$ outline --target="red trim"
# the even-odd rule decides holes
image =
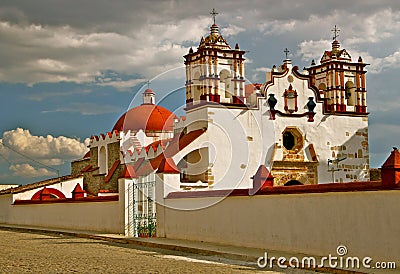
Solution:
[[[138,176],[136,174],[134,167],[132,165],[126,164],[124,169],[119,178],[128,178],[126,179],[137,178]]]
[[[173,156],[184,148],[191,143],[206,131],[205,129],[198,129],[200,130],[195,130],[183,135],[183,134],[180,135],[173,138],[169,144],[164,152],[165,157],[169,158]]]
[[[118,193],[118,191],[114,190],[107,190],[103,189],[98,192],[100,193]]]
[[[254,193],[254,195],[272,195],[287,194],[316,193],[339,192],[368,191],[391,190],[400,190],[400,187],[396,185],[391,185],[389,186],[383,185],[381,181],[369,182],[339,183],[309,185],[283,186],[270,187],[266,187]],[[203,191],[181,192],[173,192],[168,194],[167,198],[190,198],[213,197],[240,196],[249,196],[251,192],[251,189],[232,189],[230,190],[215,190]]]
[[[38,191],[32,196],[31,200],[42,200],[51,199],[55,199],[50,196],[53,195],[57,197],[57,199],[64,199],[66,198],[64,194],[60,191],[56,189],[52,188],[48,188],[44,187],[44,188]]]
[[[253,181],[253,189],[249,189],[249,194],[252,195],[254,194],[261,189],[263,189],[267,187],[272,187],[274,182],[274,178],[269,171],[265,166],[266,165],[260,165],[255,175],[252,177]]]
[[[55,199],[45,200],[39,201],[41,200],[18,200],[14,201],[13,205],[17,205],[36,204],[42,204],[63,203],[67,203],[88,202],[103,202],[114,201],[118,201],[119,197],[118,195],[113,195],[111,196],[105,196],[87,197],[75,199],[71,198]]]
[[[88,158],[90,158],[90,149],[83,157],[83,159]]]
[[[180,172],[178,168],[172,158],[163,158],[160,163],[158,167],[157,173],[160,173],[179,174]]]
[[[400,185],[400,153],[397,148],[394,148],[390,155],[381,168],[381,173],[382,181],[385,186],[393,186]]]
[[[88,172],[92,167],[90,164],[86,166],[82,169],[81,170],[80,172],[83,173],[84,172]]]
[[[72,198],[75,199],[80,198],[84,198],[84,193],[85,195],[86,191],[84,191],[81,187],[79,183],[78,183],[72,192]]]
[[[107,175],[104,179],[104,182],[107,183],[110,181],[112,177],[119,165],[121,161],[120,160],[116,160],[118,161],[115,161],[113,165],[109,171]]]

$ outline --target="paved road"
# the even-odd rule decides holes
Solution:
[[[0,230],[0,273],[283,273],[272,271],[262,271],[253,264],[219,259],[215,258],[156,249],[145,249],[134,245],[113,243],[96,240],[77,238],[60,235],[49,235],[33,233],[26,233]],[[284,273],[309,273],[301,270],[291,270]]]

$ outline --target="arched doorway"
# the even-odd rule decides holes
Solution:
[[[304,185],[299,181],[295,180],[292,180],[288,181],[288,182],[283,185],[285,186],[291,186],[300,185]]]

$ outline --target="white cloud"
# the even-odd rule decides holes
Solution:
[[[351,45],[355,44],[370,43],[382,43],[386,39],[394,36],[394,33],[400,31],[400,15],[398,11],[392,10],[391,8],[387,8],[383,10],[379,10],[374,13],[367,16],[362,20],[355,14],[350,15],[347,19],[352,27],[353,32],[348,35],[349,38],[345,39],[346,44]]]
[[[296,25],[296,21],[294,20],[274,20],[270,21],[267,21],[258,23],[257,26],[258,31],[259,31],[265,35],[275,34],[276,35],[282,34],[288,32],[290,32],[294,30]]]
[[[387,56],[380,58],[376,58],[369,56],[365,59],[365,60],[371,64],[370,70],[368,70],[372,73],[380,73],[388,69],[395,69],[400,67],[400,49],[398,49],[398,50],[394,52]]]
[[[317,63],[322,56],[322,55],[325,50],[329,50],[331,47],[331,42],[327,40],[321,40],[315,41],[309,40],[307,41],[302,41],[299,45],[299,49],[296,54],[300,56],[303,61],[308,61],[314,59]]]
[[[232,24],[230,24],[226,27],[221,29],[223,30],[219,31],[221,32],[221,35],[225,36],[229,36],[236,35],[240,33],[245,31],[245,28]]]
[[[96,76],[101,76],[101,71],[108,70],[113,70],[120,73],[139,74],[147,78],[151,77],[166,70],[182,64],[182,57],[189,49],[181,44],[186,42],[197,44],[201,36],[207,32],[206,28],[209,18],[188,18],[174,23],[164,24],[149,24],[144,28],[123,34],[115,32],[95,32],[91,31],[83,32],[68,26],[54,26],[35,24],[27,25],[17,25],[4,21],[0,22],[0,67],[0,81],[21,82],[32,84],[39,82],[57,82],[61,81],[86,82],[92,82]],[[113,85],[118,88],[123,89],[137,81],[112,81],[102,85]],[[232,34],[240,31],[240,27],[233,27],[229,30]]]
[[[251,82],[255,83],[253,82],[261,81],[261,83],[265,82],[266,80],[266,72],[272,71],[271,70],[271,68],[265,67],[259,67],[254,69],[253,68],[251,75]]]
[[[117,90],[122,91],[126,91],[130,92],[132,91],[132,87],[136,86],[138,84],[146,81],[147,80],[143,78],[141,79],[134,79],[124,80],[120,79],[114,80],[116,79],[112,79],[109,81],[98,82],[95,84],[102,86],[112,86],[116,88]]]
[[[53,171],[49,171],[48,169],[44,168],[36,168],[29,164],[24,163],[26,164],[18,164],[10,165],[8,170],[12,171],[12,175],[18,177],[32,178],[39,177],[47,177],[57,175],[57,173]]]
[[[83,144],[78,139],[70,138],[64,136],[54,137],[52,135],[42,136],[36,136],[31,134],[29,130],[18,128],[17,129],[4,132],[3,137],[0,142],[5,145],[0,146],[0,153],[11,163],[15,166],[15,164],[22,164],[31,161],[23,156],[26,156],[47,165],[61,165],[68,161],[75,159],[80,158],[88,151],[87,146],[89,139],[86,139]],[[2,157],[0,160],[5,160]]]

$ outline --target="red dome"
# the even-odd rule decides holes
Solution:
[[[173,113],[163,107],[151,104],[144,104],[137,107],[131,109],[122,115],[117,122],[113,128],[113,130],[124,131],[132,130],[133,131],[137,131],[141,129],[147,131],[173,131],[173,124],[176,117]]]

